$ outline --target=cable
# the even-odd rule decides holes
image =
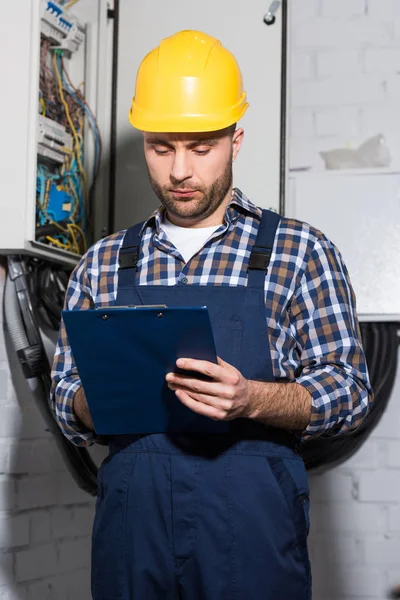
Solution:
[[[75,153],[79,168],[81,174],[83,179],[85,191],[85,198],[87,201],[88,195],[88,186],[87,177],[82,165],[80,156],[81,144],[79,140],[78,135],[71,118],[68,105],[65,99],[63,91],[63,86],[61,77],[58,66],[57,59],[57,52],[54,52],[53,63],[59,87],[59,92],[60,98],[63,104],[68,121],[70,127],[74,137],[75,141]]]
[[[37,319],[40,315],[36,309],[38,303],[42,302],[41,297],[47,294],[56,293],[59,301],[63,302],[66,274],[57,278],[48,278],[48,275],[54,273],[55,266],[48,267],[47,276],[45,280],[46,288],[42,287],[39,275],[42,263],[36,259],[27,259],[14,256],[8,256],[8,272],[5,289],[5,318],[12,342],[20,362],[21,366],[32,396],[47,425],[50,430],[72,476],[79,487],[92,495],[97,495],[97,468],[86,448],[80,448],[73,445],[61,432],[56,422],[53,409],[49,402],[51,382],[49,362],[42,341]],[[59,318],[55,323],[53,314],[51,320],[58,330]]]
[[[84,244],[86,250],[86,242],[85,237],[82,230],[75,224],[65,223],[67,224],[63,225],[51,219],[47,212],[43,204],[42,206],[42,210],[44,213],[49,224],[54,225],[55,228],[64,233],[70,232],[69,227],[72,226],[78,227],[81,233]],[[76,243],[75,237],[72,232],[73,243],[75,239],[75,243],[71,244],[70,242],[64,243],[46,234],[46,239],[60,248],[67,250],[71,250],[79,254],[80,252],[79,246]],[[47,180],[46,185],[47,185],[49,180]]]
[[[102,143],[100,131],[96,119],[89,106],[78,89],[74,87],[65,66],[63,57],[60,61],[61,65],[60,71],[62,75],[64,86],[68,92],[86,113],[88,117],[90,127],[94,136],[95,146],[95,157],[93,166],[92,183],[89,191],[88,210],[87,215],[89,228],[91,226],[93,206],[93,197],[97,176],[100,169],[102,152]]]
[[[322,436],[310,439],[303,444],[302,455],[308,470],[319,468],[329,468],[337,466],[350,458],[361,446],[379,422],[388,405],[395,380],[398,361],[399,338],[398,334],[400,323],[361,323],[361,328],[363,343],[371,384],[375,393],[374,401],[365,419],[356,430],[330,437]]]
[[[64,10],[70,10],[68,9],[72,7],[72,6],[78,2],[78,0],[71,0],[68,4],[64,6]]]
[[[68,221],[59,221],[56,226],[54,223],[47,223],[43,225],[40,225],[36,227],[36,237],[39,238],[49,236],[51,236],[58,233],[59,231],[58,226],[62,226],[66,228],[67,222]]]
[[[102,148],[102,142],[99,128],[95,117],[85,99],[79,96],[80,92],[73,86],[68,73],[65,67],[63,58],[61,58],[61,72],[64,84],[69,93],[73,96],[76,101],[87,113],[92,130],[95,137],[95,165],[93,177],[94,181],[99,170],[101,160]]]
[[[67,243],[65,244],[54,238],[50,236],[46,236],[46,239],[58,247],[65,250],[70,251],[70,250],[75,251],[72,247],[71,243]]]
[[[80,235],[81,238],[83,243],[83,253],[85,253],[87,249],[85,236],[84,233],[80,227],[74,223],[69,223],[68,225],[68,229],[72,229],[70,230],[76,229]]]
[[[52,48],[48,40],[44,39],[41,44],[39,101],[41,113],[66,127],[73,137],[73,149],[63,148],[65,155],[64,163],[54,168],[56,173],[51,172],[41,164],[38,165],[37,186],[37,239],[40,239],[41,228],[57,221],[66,214],[64,206],[68,204],[70,208],[69,218],[62,219],[64,223],[58,235],[54,232],[54,226],[46,236],[41,236],[43,242],[49,243],[57,247],[79,253],[82,248],[86,249],[88,244],[87,235],[88,227],[91,227],[94,188],[101,163],[102,143],[100,131],[95,117],[80,89],[84,82],[75,88],[65,67],[62,49]],[[83,166],[84,148],[84,120],[86,118],[94,140],[94,154],[93,169],[89,183],[87,172]],[[71,197],[71,202],[65,200],[61,208],[55,190],[64,192]],[[51,62],[53,69],[49,68],[50,51],[52,53]],[[68,223],[80,228],[68,227]],[[62,195],[59,201],[63,202]]]
[[[86,227],[86,216],[85,203],[80,200],[81,181],[77,175],[81,177],[83,181],[86,202],[88,197],[88,186],[86,173],[82,164],[83,134],[83,114],[87,113],[86,106],[71,94],[69,102],[63,92],[63,84],[61,56],[57,51],[53,57],[54,72],[58,80],[59,96],[64,108],[65,116],[74,138],[74,150],[69,152],[58,174],[52,174],[41,164],[38,168],[38,180],[37,184],[39,219],[39,225],[52,224],[56,222],[49,210],[50,193],[52,182],[56,182],[58,192],[64,190],[73,200],[71,204],[70,222],[60,227],[60,235],[56,238],[52,235],[46,235],[45,240],[59,248],[81,254],[81,245],[85,252],[87,247],[86,238],[82,228]],[[92,128],[98,126],[92,123]],[[77,235],[78,233],[80,241],[78,243]],[[71,102],[76,102],[72,106]],[[82,223],[82,227],[77,224]]]

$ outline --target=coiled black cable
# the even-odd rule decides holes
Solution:
[[[54,276],[59,269],[54,265],[43,265],[42,262],[17,256],[8,256],[8,272],[4,300],[4,310],[6,322],[10,336],[32,395],[42,415],[49,430],[53,435],[58,447],[71,474],[79,487],[92,495],[97,495],[97,467],[86,448],[77,447],[67,440],[58,427],[50,402],[51,368],[47,357],[38,325],[37,313],[38,309],[41,315],[47,317],[47,322],[58,330],[65,291],[65,275]],[[43,273],[47,268],[47,275],[44,279],[45,283],[43,288]]]
[[[363,422],[356,430],[340,435],[328,437],[323,436],[304,442],[302,453],[307,469],[310,470],[322,467],[329,468],[339,465],[352,456],[362,445],[378,423],[387,407],[392,391],[396,375],[398,360],[399,337],[400,323],[394,322],[381,322],[379,323],[361,323],[361,332],[371,383],[374,390],[375,398],[369,413]]]

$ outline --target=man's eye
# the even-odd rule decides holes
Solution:
[[[156,154],[159,155],[164,155],[168,154],[169,150],[165,149],[167,150],[160,150],[155,148],[155,150],[154,148]]]
[[[204,150],[194,150],[194,152],[198,155],[203,156],[201,155],[206,155],[211,151],[208,149]]]

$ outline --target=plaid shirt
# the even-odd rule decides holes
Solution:
[[[358,426],[366,415],[372,396],[355,308],[355,300],[346,268],[337,249],[320,231],[294,219],[282,218],[277,231],[269,269],[265,281],[265,299],[271,313],[268,326],[274,377],[296,382],[307,388],[312,396],[312,418],[302,438],[332,430],[341,433]],[[225,222],[210,237],[202,249],[186,264],[161,227],[162,213],[156,210],[143,225],[141,252],[138,265],[138,280],[140,285],[174,285],[184,277],[191,285],[246,286],[248,260],[256,238],[262,210],[251,203],[239,190],[235,189],[225,215]],[[65,302],[66,309],[77,310],[108,306],[116,301],[118,276],[118,254],[126,231],[121,231],[97,242],[82,258],[71,276]],[[81,384],[62,322],[53,365],[51,398],[61,430],[75,445],[90,445],[97,438],[77,420],[72,408],[74,394]]]

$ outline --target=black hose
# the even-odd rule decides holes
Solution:
[[[75,446],[63,435],[56,422],[54,413],[49,401],[51,381],[50,374],[50,367],[33,310],[33,305],[27,281],[29,272],[24,259],[16,256],[8,256],[8,273],[6,283],[4,299],[4,308],[5,320],[10,336],[32,396],[42,415],[49,430],[53,435],[66,464],[77,485],[91,495],[97,495],[97,467],[86,449]]]
[[[302,453],[307,469],[310,470],[323,467],[328,468],[341,464],[355,454],[377,425],[386,409],[392,392],[396,376],[398,360],[399,334],[400,323],[361,323],[361,330],[364,349],[371,383],[375,393],[375,399],[367,416],[360,426],[355,430],[344,434],[330,437],[322,436],[309,440],[304,444]]]
[[[57,224],[49,223],[48,224],[36,227],[35,232],[35,239],[37,240],[43,237],[56,235],[60,233],[60,227],[66,228],[70,221],[66,220],[57,222]]]

